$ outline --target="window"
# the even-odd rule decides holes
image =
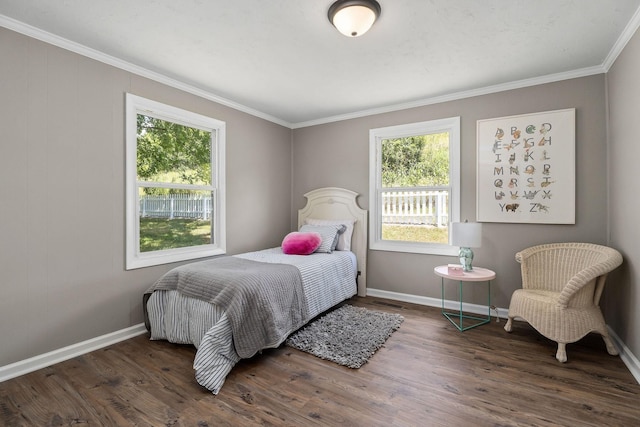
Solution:
[[[132,269],[221,254],[226,251],[224,206],[225,201],[224,172],[225,123],[221,121],[133,95],[126,94],[126,230],[127,248],[126,269]]]
[[[457,249],[451,246],[449,224],[459,220],[460,179],[459,175],[460,153],[460,117],[374,129],[370,130],[370,249],[380,250],[447,255],[457,255]]]

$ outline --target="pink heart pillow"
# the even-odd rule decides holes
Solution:
[[[308,255],[314,252],[319,247],[322,242],[322,238],[320,234],[316,232],[291,232],[285,236],[281,245],[283,253],[297,255]]]

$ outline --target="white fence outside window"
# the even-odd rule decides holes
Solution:
[[[449,219],[448,210],[448,191],[431,191],[424,190],[420,191],[394,191],[382,192],[382,223],[388,225],[396,224],[411,225],[429,225],[439,227],[447,227]]]
[[[382,224],[427,225],[439,227],[447,227],[449,219],[448,210],[448,191],[394,191],[382,192]],[[177,218],[187,218],[207,220],[211,218],[211,197],[195,196],[191,194],[173,194],[171,195],[145,195],[140,197],[140,217],[147,217],[172,219]]]
[[[165,218],[169,219],[180,218],[198,219],[207,220],[211,218],[212,204],[212,198],[198,195],[188,194],[172,194],[168,195],[146,195],[140,196],[140,217]]]

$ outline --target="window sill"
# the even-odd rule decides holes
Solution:
[[[226,250],[222,248],[214,247],[208,247],[206,248],[200,248],[196,249],[192,248],[175,249],[162,251],[157,251],[140,254],[127,260],[126,270],[130,270],[158,265],[167,264],[176,262],[185,261],[225,254]]]
[[[459,247],[448,245],[433,245],[421,243],[417,243],[393,241],[384,241],[382,242],[372,242],[369,249],[374,250],[411,253],[448,256],[457,256],[459,252]]]

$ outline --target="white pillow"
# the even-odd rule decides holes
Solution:
[[[340,235],[338,241],[337,245],[336,250],[343,251],[351,251],[351,241],[355,223],[357,219],[333,220],[320,219],[310,218],[305,219],[305,224],[314,225],[336,225],[341,224],[346,226],[345,232]]]
[[[301,227],[299,231],[303,233],[312,232],[320,234],[322,241],[319,247],[314,251],[320,253],[331,253],[336,249],[339,237],[346,230],[346,226],[343,224],[317,225],[306,224]]]

